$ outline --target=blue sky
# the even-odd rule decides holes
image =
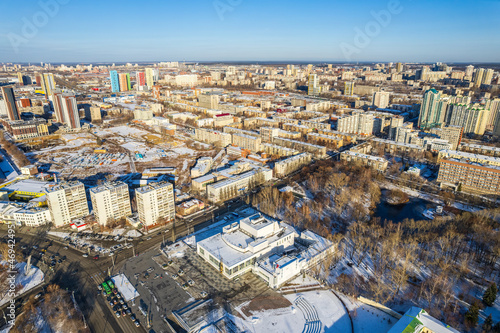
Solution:
[[[102,62],[182,60],[215,61],[286,61],[330,61],[485,62],[500,62],[500,0],[485,0],[473,1],[451,0],[432,1],[426,0],[349,1],[241,0],[139,1],[49,0],[31,1],[0,1],[0,62]],[[390,13],[381,24],[377,22],[373,13]],[[57,3],[57,9],[50,12],[41,5]],[[370,36],[359,37],[368,31]]]

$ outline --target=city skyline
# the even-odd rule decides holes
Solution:
[[[273,3],[217,0],[206,2],[196,1],[188,8],[179,3],[157,2],[154,6],[140,7],[130,4],[111,1],[104,4],[90,1],[84,4],[63,0],[45,0],[27,9],[22,3],[5,3],[1,5],[0,62],[132,62],[171,59],[191,61],[273,61],[368,62],[393,61],[420,62],[497,62],[500,45],[491,32],[495,31],[496,17],[500,11],[500,1],[480,1],[472,4],[465,1],[443,1],[436,4],[429,1],[412,2],[406,1],[361,2],[357,5],[319,1],[307,5],[294,1],[289,2],[277,1]],[[79,13],[77,20],[74,13]]]

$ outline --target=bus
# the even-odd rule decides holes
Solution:
[[[115,286],[111,280],[107,281],[107,283],[110,289],[114,289],[115,287]]]
[[[108,285],[108,283],[104,282],[102,284],[103,289],[106,294],[110,294],[111,293],[111,289]]]

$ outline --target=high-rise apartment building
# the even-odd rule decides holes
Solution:
[[[102,225],[106,225],[110,222],[132,215],[128,185],[122,182],[109,182],[91,189],[90,190],[91,201],[93,206],[94,215],[98,223]]]
[[[461,104],[451,104],[447,114],[446,121],[447,125],[464,127],[463,134],[473,134],[482,135],[484,134],[489,116],[489,111],[482,108],[476,108],[469,105]]]
[[[123,73],[119,74],[119,81],[120,91],[127,91],[131,90],[130,76],[129,73]]]
[[[56,90],[52,96],[52,101],[57,122],[63,123],[67,125],[70,129],[77,129],[81,127],[80,122],[80,118],[79,114],[76,100],[75,95],[71,94],[66,94]]]
[[[52,73],[45,73],[44,75],[43,73],[41,84],[42,82],[42,88],[45,92],[46,97],[51,96],[53,92],[56,87],[54,76]]]
[[[318,96],[320,92],[319,81],[317,74],[310,74],[308,78],[308,95],[311,96]]]
[[[337,131],[344,133],[351,133],[369,136],[373,134],[374,120],[374,115],[370,113],[366,113],[361,111],[353,111],[351,115],[345,115],[338,118]]]
[[[354,94],[354,89],[355,83],[352,81],[348,82],[344,82],[344,95],[347,96],[353,96]]]
[[[209,109],[218,109],[220,99],[220,95],[210,94],[200,94],[198,97],[198,105],[201,107]]]
[[[430,89],[425,92],[423,97],[423,101],[421,106],[418,124],[419,128],[424,130],[429,129],[435,127],[440,127],[444,121],[448,105],[448,101],[442,98],[440,93],[434,89]]]
[[[110,78],[111,88],[112,92],[118,92],[120,91],[120,87],[119,76],[116,70],[113,70],[109,72],[110,74]]]
[[[173,190],[173,186],[170,182],[160,181],[162,182],[151,183],[135,190],[139,220],[143,226],[149,227],[155,225],[159,222],[159,219],[164,219],[167,221],[173,221],[175,217],[175,206]]]
[[[445,123],[449,126],[458,126],[463,127],[463,134],[475,134],[482,135],[484,134],[489,116],[489,110],[485,110],[484,108],[479,108],[464,104],[451,104],[448,110]]]
[[[474,66],[472,65],[470,65],[466,67],[465,72],[465,77],[469,79],[470,80],[472,79],[474,71]]]
[[[482,81],[482,84],[489,85],[492,83],[492,82],[494,71],[493,69],[487,69],[484,74]]]
[[[84,184],[77,181],[70,182],[66,182],[58,184],[45,190],[49,209],[54,225],[58,227],[71,223],[73,219],[82,218],[89,215],[89,211]]]
[[[1,87],[1,89],[8,118],[12,121],[15,120],[20,120],[20,114],[16,104],[14,92],[13,88],[9,86],[3,86],[5,87]]]
[[[487,127],[491,129],[492,128],[494,128],[496,119],[497,119],[497,114],[500,113],[500,98],[494,98],[496,99],[491,99],[486,102],[485,105],[485,109],[489,109],[489,115],[487,123]]]
[[[390,93],[388,92],[374,92],[372,102],[373,105],[378,108],[386,108],[389,106],[390,100]]]
[[[146,84],[150,90],[153,86],[155,81],[154,78],[154,72],[153,68],[146,68],[145,73]]]
[[[136,82],[137,90],[139,90],[139,87],[145,86],[146,85],[146,81],[145,74],[144,72],[137,72],[136,75]]]
[[[473,79],[474,87],[480,87],[483,82],[483,78],[485,74],[485,69],[483,68],[478,68],[474,73]]]

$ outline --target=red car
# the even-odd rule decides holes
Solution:
[[[99,258],[98,254],[97,256],[96,254],[93,258],[94,260],[98,260]]]

